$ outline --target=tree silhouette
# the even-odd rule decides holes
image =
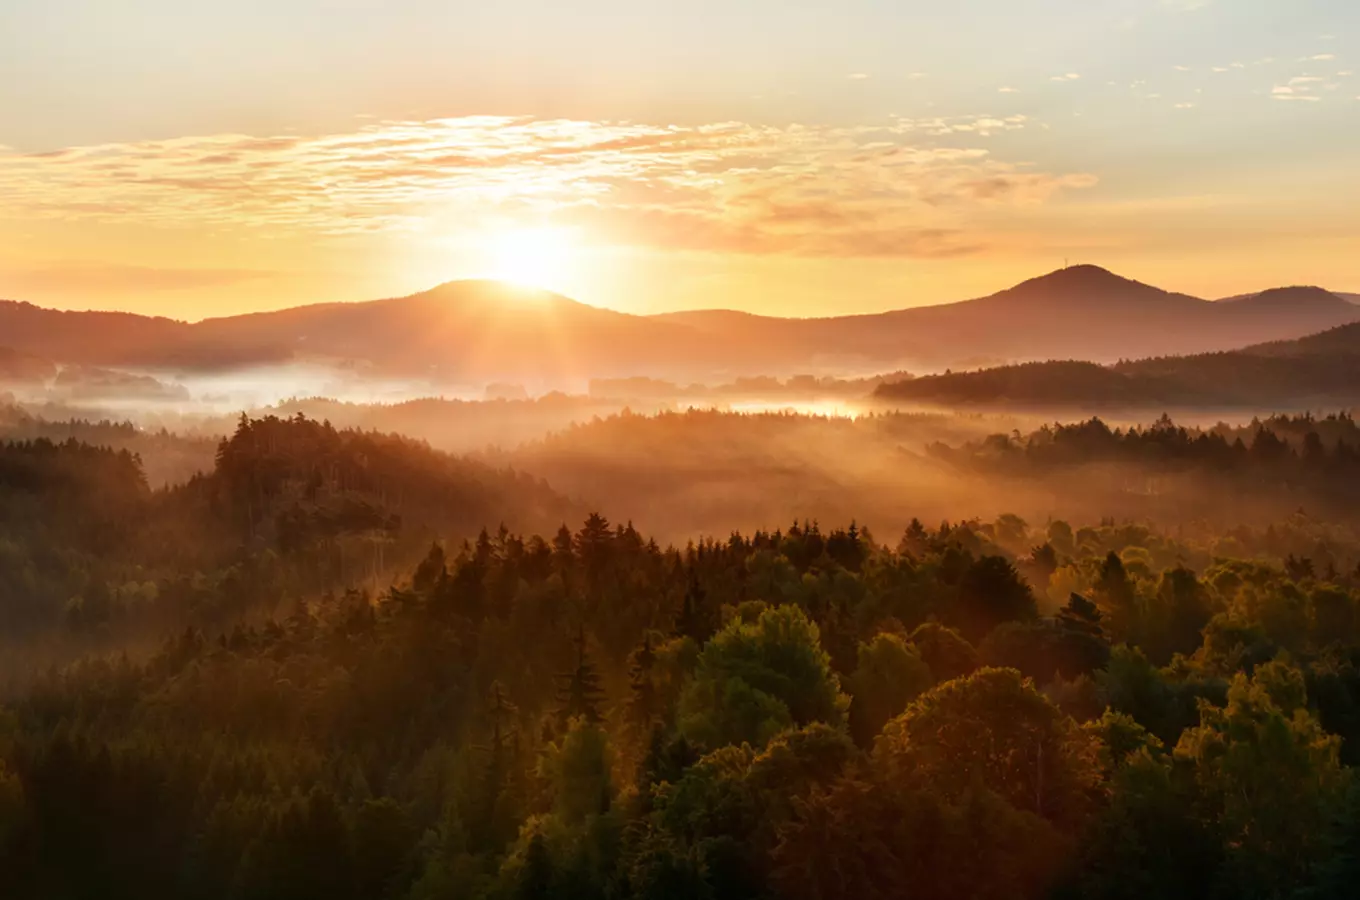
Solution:
[[[562,686],[558,698],[559,706],[557,715],[559,728],[564,728],[573,719],[580,718],[592,725],[602,722],[600,707],[604,696],[599,675],[588,655],[584,626],[580,626],[573,644],[575,651],[575,665],[571,671],[558,676]]]

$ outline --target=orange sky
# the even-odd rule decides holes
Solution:
[[[1323,0],[1303,0],[1285,21],[1202,0],[1121,0],[1105,9],[1041,0],[1023,21],[995,3],[995,34],[949,12],[910,4],[894,12],[853,1],[838,9],[769,8],[777,29],[757,55],[741,30],[761,26],[702,5],[660,26],[661,7],[644,3],[623,19],[610,0],[591,0],[571,19],[444,19],[437,4],[362,4],[326,15],[310,0],[246,6],[212,21],[161,0],[144,0],[159,32],[87,0],[53,0],[50,5],[0,13],[0,103],[21,113],[0,123],[0,297],[68,308],[118,308],[190,319],[306,303],[400,295],[460,277],[508,277],[548,286],[587,302],[635,312],[723,306],[781,315],[829,315],[966,299],[1072,262],[1092,262],[1164,287],[1214,297],[1295,282],[1359,291],[1360,174],[1349,149],[1360,136],[1360,107],[1347,34],[1360,16]],[[136,28],[137,55],[99,35]],[[496,51],[496,28],[517,35],[517,50]],[[561,66],[589,50],[600,71]],[[704,36],[721,15],[728,29]]]

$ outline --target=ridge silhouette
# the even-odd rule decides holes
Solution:
[[[1317,287],[1282,287],[1224,301],[1211,301],[1145,284],[1094,265],[1082,264],[1050,272],[978,299],[871,314],[789,319],[724,310],[702,310],[643,316],[592,306],[551,291],[488,280],[452,281],[403,297],[352,303],[321,303],[189,323],[124,313],[56,311],[22,303],[0,301],[0,345],[59,363],[174,368],[226,368],[299,360],[346,361],[386,372],[468,378],[569,378],[645,375],[692,379],[817,371],[868,372],[1066,358],[1095,361],[1214,352],[1300,337],[1360,319],[1360,307]]]

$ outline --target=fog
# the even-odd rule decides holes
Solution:
[[[1141,462],[1080,459],[1053,470],[1017,472],[960,461],[965,449],[1000,434],[1018,442],[1042,427],[1099,417],[1114,428],[1146,427],[1164,411],[1138,408],[953,411],[875,399],[873,388],[892,376],[840,379],[830,377],[748,378],[720,385],[678,385],[646,378],[589,381],[570,391],[533,392],[522,383],[464,384],[374,376],[360,368],[296,364],[212,372],[64,369],[57,379],[0,395],[7,412],[0,424],[0,438],[73,438],[137,453],[152,487],[170,486],[212,469],[215,444],[234,430],[241,415],[309,418],[343,428],[398,434],[426,442],[434,449],[529,474],[578,503],[668,541],[680,542],[742,530],[780,528],[801,520],[843,523],[853,519],[887,541],[915,518],[929,521],[1017,514],[1028,520],[1121,518],[1169,523],[1258,521],[1312,507],[1315,498],[1290,491],[1227,491],[1194,471],[1171,471]],[[1250,442],[1252,423],[1272,410],[1188,408],[1171,411],[1176,423],[1194,429],[1238,429]]]

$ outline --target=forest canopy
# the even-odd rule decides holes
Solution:
[[[1305,898],[1348,895],[1360,843],[1360,537],[1340,520],[1293,513],[1263,526],[1186,521],[1168,529],[1126,518],[1030,521],[1013,514],[882,529],[805,520],[671,545],[568,499],[526,474],[440,453],[417,442],[296,418],[245,419],[216,449],[213,470],[172,488],[149,487],[135,453],[40,436],[0,446],[0,602],[9,638],[0,726],[0,884],[6,896],[41,898],[783,898],[1232,896]],[[1017,478],[1108,459],[1242,471],[1255,478],[1335,480],[1353,420],[1286,417],[1229,429],[1112,428],[1099,421],[959,446],[948,465],[1002,468]]]

